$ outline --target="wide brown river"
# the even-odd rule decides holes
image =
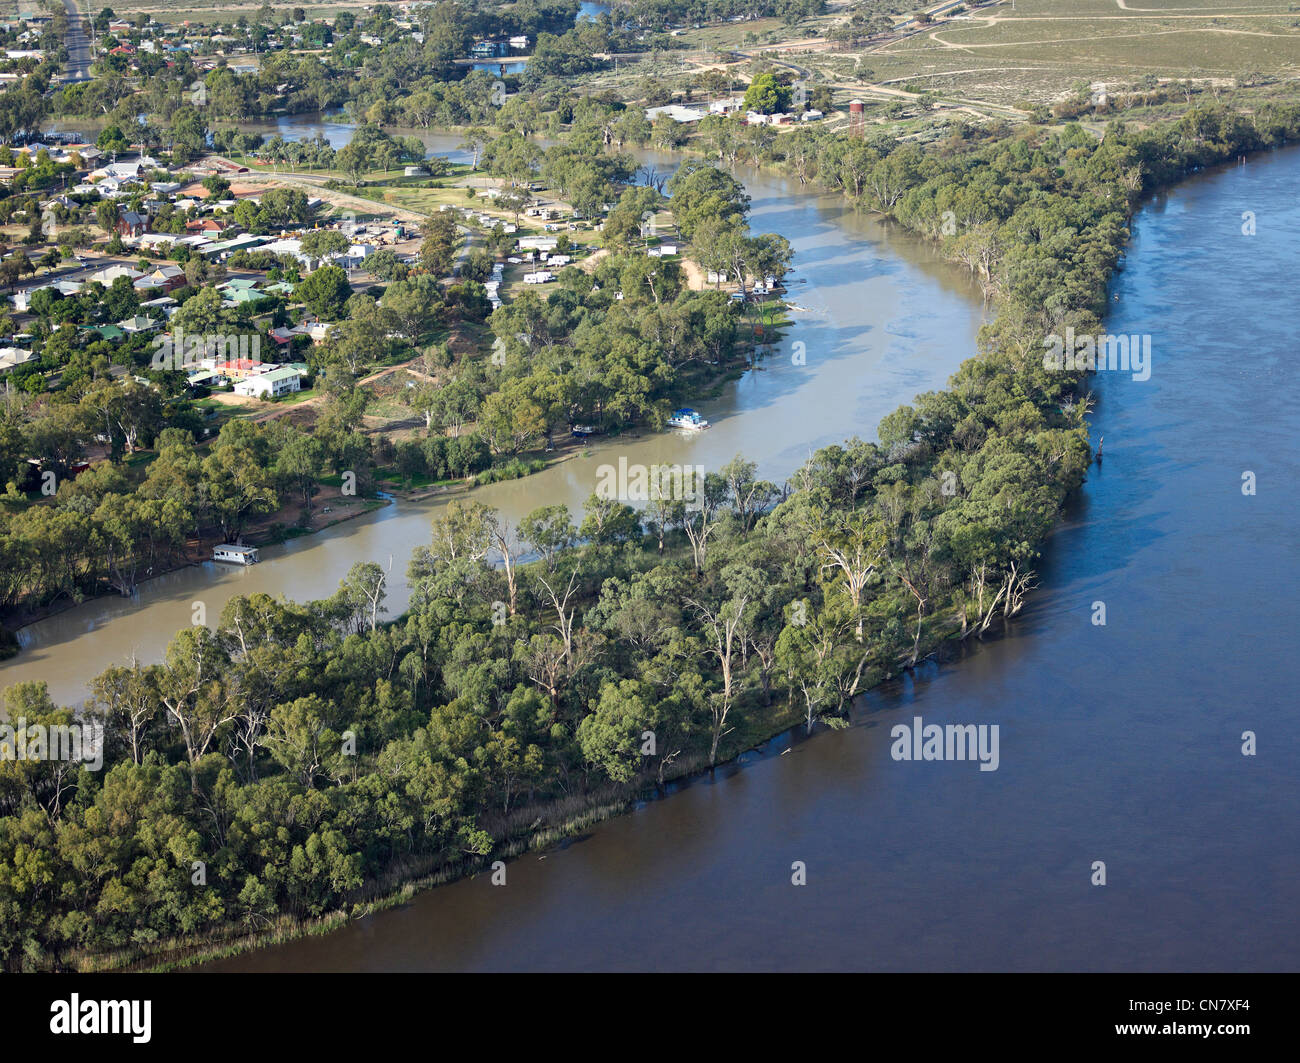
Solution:
[[[1094,433],[1105,434],[1105,464],[1091,473],[1039,565],[1040,587],[1006,637],[869,694],[846,731],[786,737],[550,852],[512,861],[504,888],[482,876],[442,887],[336,932],[208,965],[210,970],[1196,970],[1295,969],[1300,952],[1300,761],[1295,634],[1300,627],[1300,386],[1292,361],[1300,151],[1292,150],[1197,178],[1148,205],[1137,218],[1126,270],[1115,279],[1110,330],[1152,336],[1151,379],[1099,373]],[[743,450],[773,475],[789,471],[816,445],[871,430],[881,414],[942,379],[967,354],[982,311],[965,281],[914,244],[782,180],[746,174],[759,229],[784,232],[798,250],[793,300],[809,308],[784,342],[808,345],[805,368],[778,356],[702,410],[718,427],[690,441],[658,435],[608,453],[715,464]],[[47,678],[62,699],[78,698],[89,675],[131,651],[155,657],[198,595],[215,604],[237,590],[263,589],[298,597],[326,594],[355,558],[394,559],[399,571],[434,507],[402,505],[318,537],[265,552],[268,562],[246,572],[194,569],[144,587],[138,602],[96,602],[23,633],[29,647],[0,678]],[[1000,766],[892,760],[890,728],[918,716],[928,723],[999,724]],[[594,459],[481,493],[512,514],[549,500],[576,503],[589,491]],[[806,865],[807,885],[791,885],[793,862]],[[1242,755],[1244,731],[1256,734],[1257,756]],[[1242,212],[1255,212],[1256,235],[1242,235]],[[1105,862],[1106,885],[1092,885],[1095,862]],[[1255,473],[1256,494],[1242,494],[1243,473]],[[1096,602],[1106,603],[1106,626],[1092,624]]]

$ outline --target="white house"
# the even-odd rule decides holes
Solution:
[[[133,281],[145,275],[138,271],[122,265],[114,265],[105,268],[91,275],[89,280],[100,283],[106,288],[111,287],[114,281],[120,277],[128,277]]]
[[[237,394],[255,397],[268,397],[273,398],[299,391],[301,387],[301,374],[295,369],[285,366],[262,373],[248,376],[236,383],[233,390]]]
[[[674,104],[646,109],[645,115],[648,120],[652,121],[661,116],[667,117],[678,123],[691,123],[699,121],[704,118],[704,113],[696,109]]]
[[[376,249],[373,245],[365,244],[352,244],[347,251],[333,256],[335,263],[343,268],[348,269],[360,267],[370,255],[374,253]]]
[[[311,338],[314,343],[320,343],[324,341],[333,327],[331,323],[315,321],[301,323],[288,330],[291,335],[305,335]]]
[[[30,308],[31,298],[35,293],[44,289],[53,287],[53,285],[45,284],[28,289],[15,291],[12,296],[12,300],[17,313],[27,313]]]
[[[18,313],[26,313],[30,311],[31,298],[35,293],[44,289],[51,289],[66,297],[78,294],[83,286],[82,282],[63,280],[52,283],[38,285],[31,288],[14,292],[12,298],[15,309]]]
[[[139,239],[140,246],[151,249],[170,245],[176,242],[178,238],[177,234],[165,233],[145,233]]]
[[[142,167],[139,162],[116,162],[109,164],[94,171],[91,176],[100,176],[106,179],[111,178],[120,182],[137,180]]]

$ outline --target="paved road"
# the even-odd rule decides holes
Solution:
[[[82,14],[78,7],[76,0],[63,0],[69,26],[64,40],[69,56],[66,69],[63,76],[64,82],[80,82],[92,80],[90,45],[82,26]]]

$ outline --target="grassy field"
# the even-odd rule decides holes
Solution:
[[[1280,88],[1300,74],[1300,4],[1275,0],[1076,0],[1017,0],[1014,11],[1006,2],[936,26],[903,40],[866,50],[860,61],[874,70],[878,85],[920,80],[931,90],[982,102],[1012,106],[1025,101],[1050,103],[1063,97],[1075,81],[1106,83],[1120,89],[1145,79],[1213,78],[1227,83],[1249,73]]]
[[[681,90],[719,52],[735,50],[756,58],[729,64],[738,76],[747,78],[760,63],[770,61],[798,69],[812,84],[830,85],[841,108],[856,96],[886,104],[904,89],[937,92],[951,104],[994,118],[1014,118],[1036,105],[1050,105],[1070,95],[1078,83],[1105,84],[1112,95],[1165,81],[1192,78],[1217,91],[1248,83],[1251,99],[1281,98],[1292,94],[1300,71],[1300,2],[1288,0],[1017,0],[1004,0],[925,27],[904,38],[849,50],[826,42],[821,35],[843,18],[841,12],[804,20],[791,29],[771,19],[690,30],[679,38],[695,50],[690,56],[667,53],[592,80],[594,84],[625,86],[648,74]]]

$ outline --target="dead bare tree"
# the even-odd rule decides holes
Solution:
[[[573,625],[576,606],[570,606],[569,602],[577,587],[578,570],[574,569],[570,574],[562,595],[557,589],[544,575],[537,574],[536,578],[544,589],[549,602],[556,612],[557,620],[553,626],[558,633],[563,644],[564,659],[568,659],[573,654]]]
[[[685,599],[694,610],[699,620],[705,625],[710,654],[717,659],[723,680],[723,690],[710,699],[711,727],[710,765],[715,765],[720,738],[730,731],[725,725],[733,703],[736,690],[735,673],[735,657],[739,649],[740,633],[745,619],[744,615],[749,598],[742,594],[714,609],[693,599]]]
[[[818,547],[824,559],[820,567],[822,571],[838,570],[843,578],[843,585],[851,601],[855,622],[855,637],[858,642],[863,642],[862,593],[871,576],[876,572],[882,558],[884,549],[884,531],[876,524],[864,521],[860,516],[843,522],[840,527],[823,531],[818,538]]]

